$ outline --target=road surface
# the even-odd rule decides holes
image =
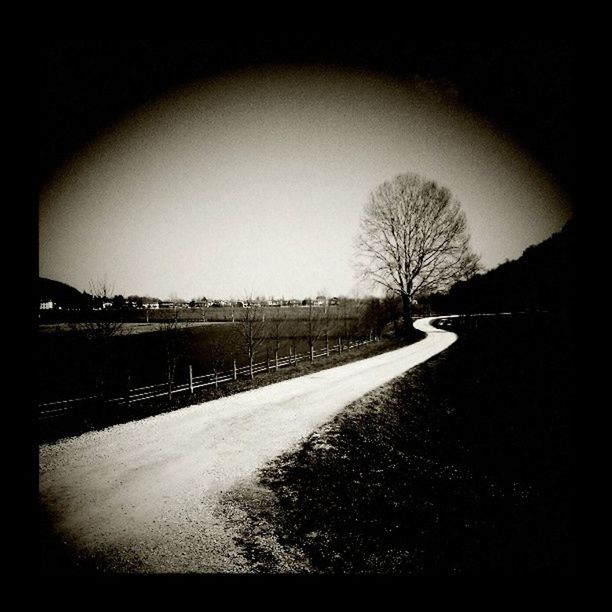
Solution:
[[[179,410],[85,434],[39,447],[39,490],[41,502],[50,514],[57,532],[79,557],[96,560],[101,570],[117,572],[249,572],[248,564],[234,544],[231,529],[218,510],[219,495],[252,476],[271,459],[292,448],[350,403],[445,349],[457,339],[456,334],[434,328],[428,318],[415,321],[415,327],[427,333],[426,338],[412,345],[355,362]]]

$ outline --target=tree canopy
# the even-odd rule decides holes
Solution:
[[[384,182],[370,194],[360,221],[360,231],[356,243],[356,259],[358,271],[362,277],[400,297],[403,305],[405,330],[411,331],[411,305],[416,296],[446,290],[457,281],[469,278],[479,269],[479,258],[471,249],[466,219],[460,205],[447,188],[439,186],[433,181],[411,173],[406,173]]]

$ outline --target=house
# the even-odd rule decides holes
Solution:
[[[158,302],[143,302],[143,307],[146,309],[159,309],[160,305],[160,303]]]
[[[325,303],[325,298],[318,298],[314,299],[309,298],[302,300],[302,305],[305,306],[323,306]]]
[[[40,310],[46,310],[53,309],[54,305],[53,301],[49,300],[47,301],[41,301],[40,304]]]

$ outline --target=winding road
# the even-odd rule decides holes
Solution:
[[[205,403],[41,446],[39,452],[39,493],[41,502],[50,514],[56,531],[79,557],[96,560],[105,571],[124,572],[236,572],[249,571],[247,562],[235,546],[232,531],[217,509],[220,495],[245,479],[252,478],[269,460],[290,449],[352,402],[447,348],[458,338],[454,333],[434,328],[427,317],[416,321],[414,326],[428,334],[423,340],[403,348],[351,363]]]

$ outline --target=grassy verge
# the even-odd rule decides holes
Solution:
[[[241,530],[239,544],[257,572],[446,574],[572,574],[575,570],[573,518],[574,469],[572,415],[575,388],[572,375],[573,338],[567,321],[549,316],[485,317],[453,322],[444,328],[458,328],[459,340],[445,352],[350,405],[331,422],[307,438],[300,449],[277,458],[261,472],[258,481],[227,493],[223,502]]]

